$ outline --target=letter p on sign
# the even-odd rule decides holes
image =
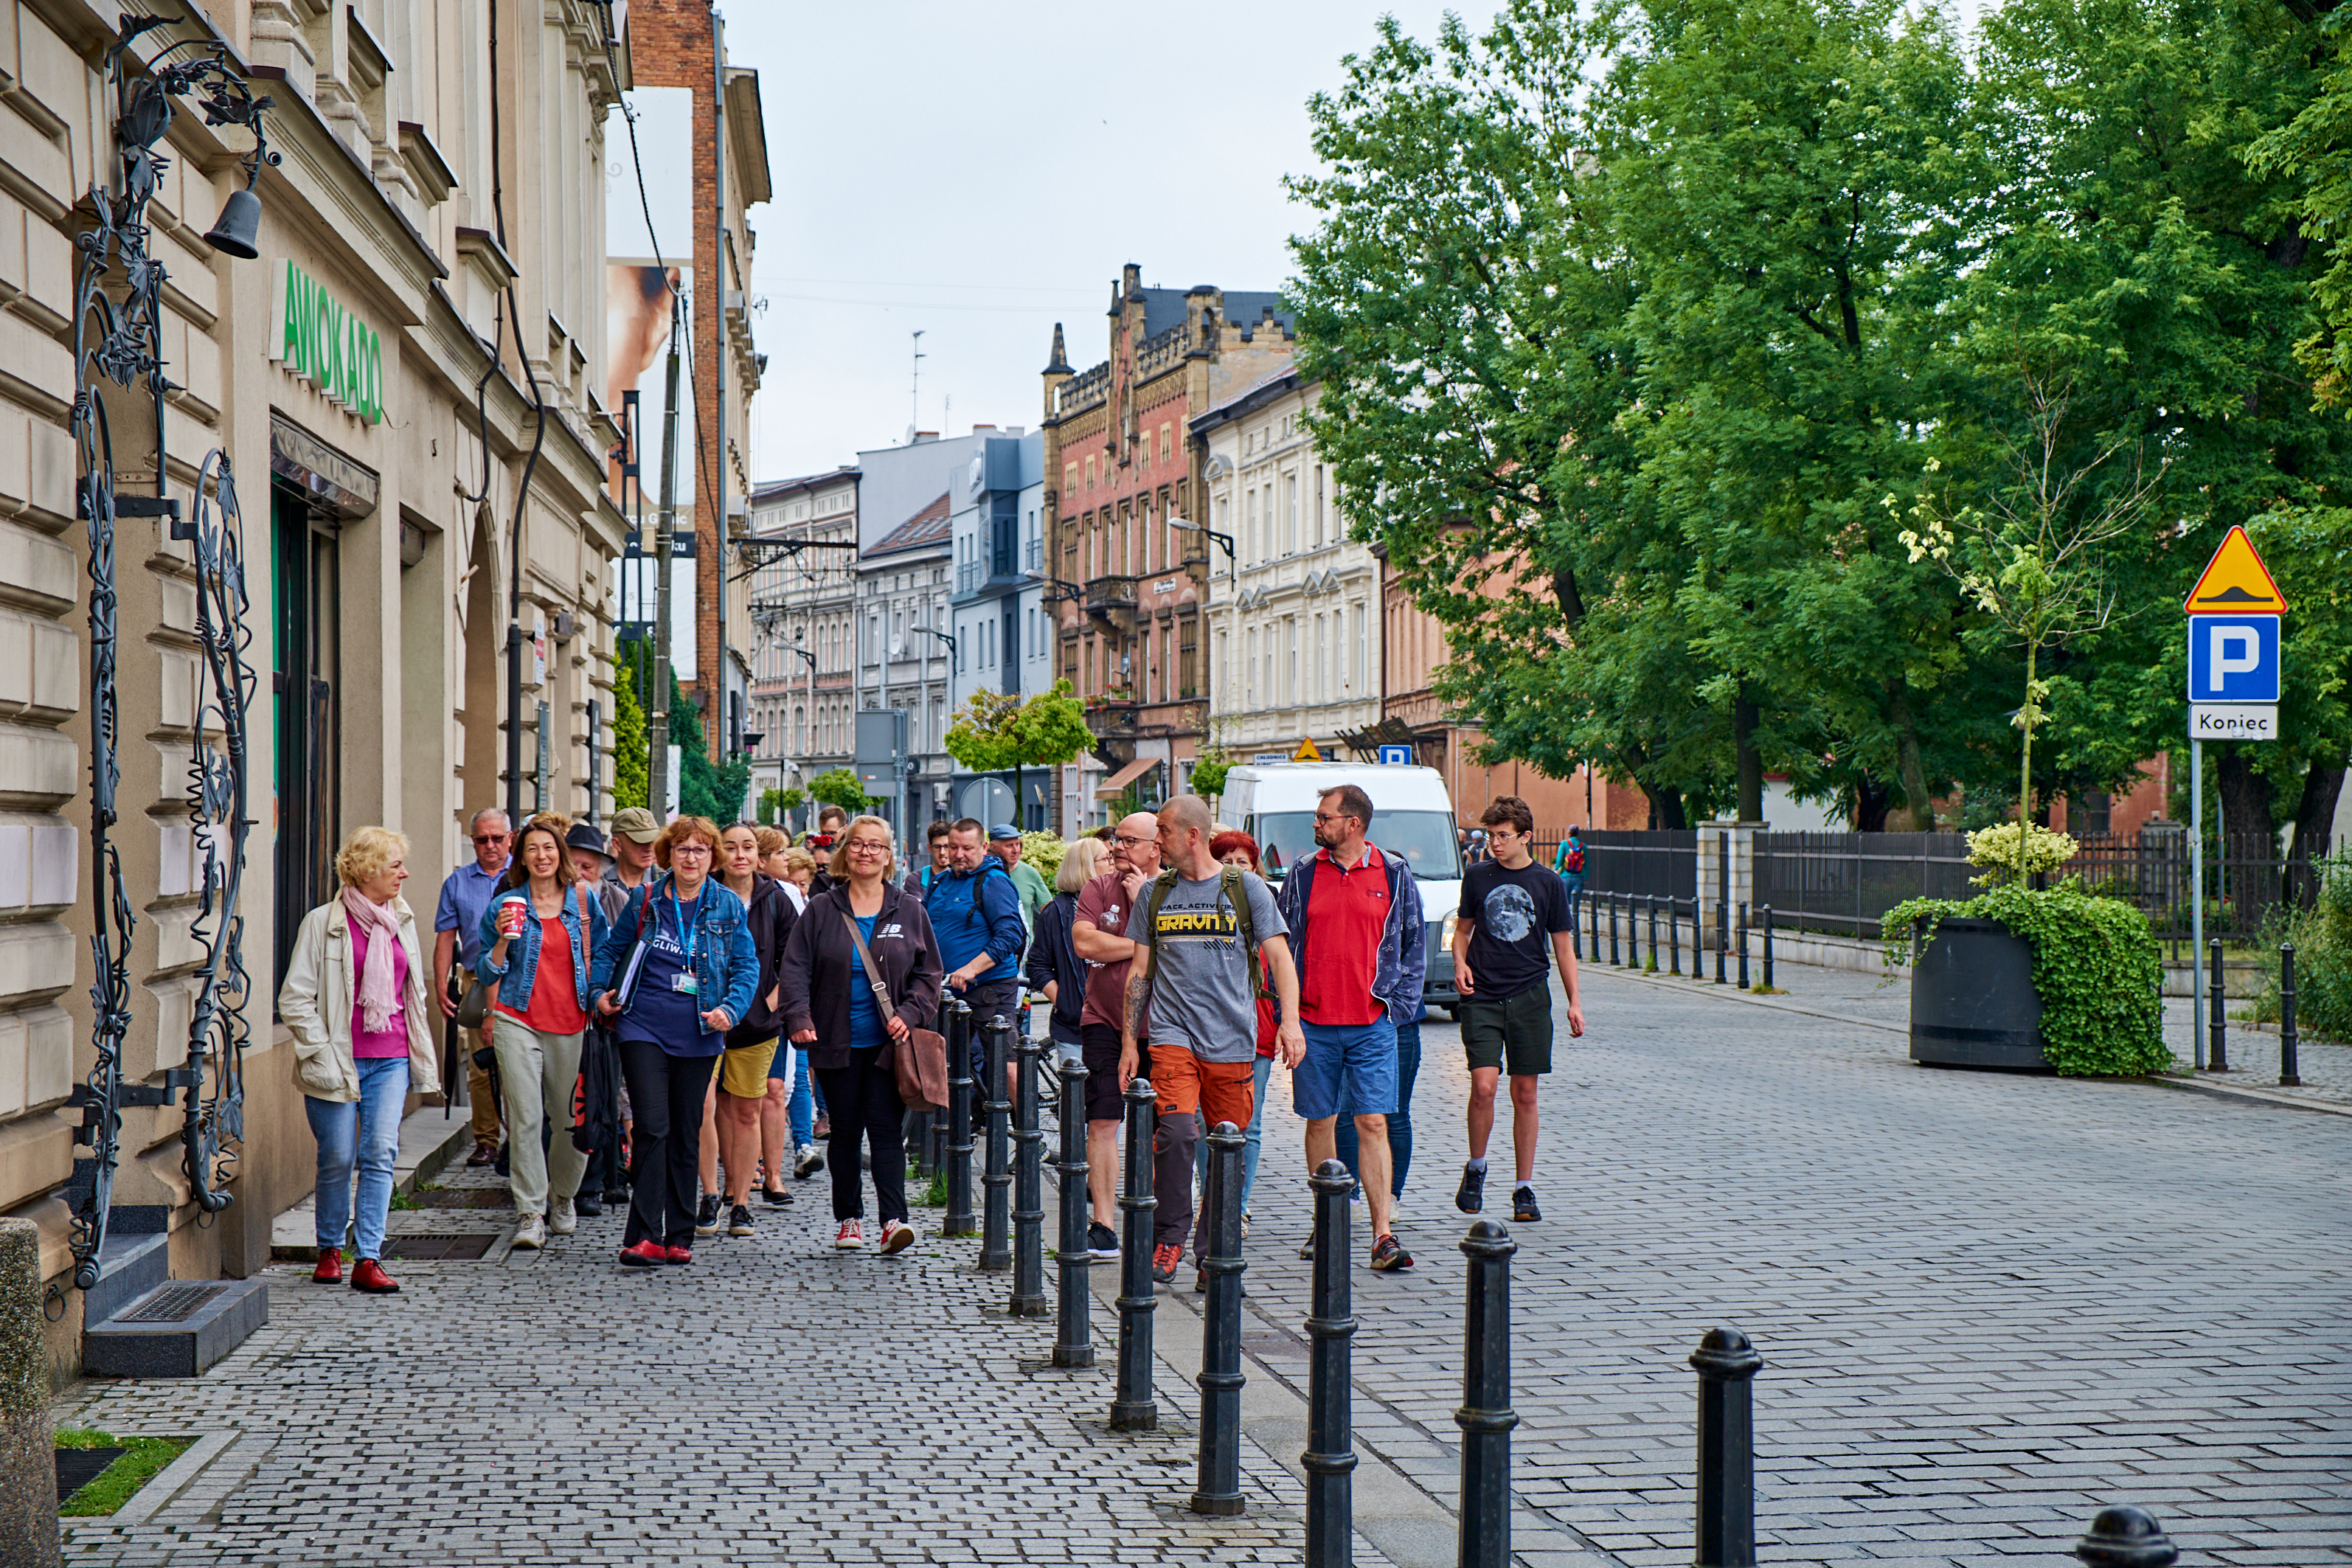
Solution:
[[[2253,616],[2199,616],[2189,618],[2189,699],[2193,702],[2275,703],[2280,700],[2280,617],[2273,615]]]

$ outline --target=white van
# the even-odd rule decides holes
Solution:
[[[1232,767],[1224,782],[1219,818],[1249,833],[1259,845],[1269,880],[1278,883],[1291,864],[1314,853],[1313,817],[1320,793],[1349,783],[1363,789],[1374,805],[1370,837],[1382,851],[1405,858],[1416,877],[1425,916],[1426,962],[1423,1003],[1451,1011],[1458,1005],[1450,952],[1463,875],[1456,837],[1456,818],[1441,773],[1436,768],[1338,763],[1248,763]]]

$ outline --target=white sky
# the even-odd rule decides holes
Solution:
[[[753,476],[765,481],[854,462],[856,449],[900,442],[910,421],[910,332],[922,328],[921,427],[961,434],[976,422],[1036,426],[1053,322],[1065,322],[1071,363],[1081,370],[1106,357],[1105,310],[1122,263],[1136,261],[1150,286],[1276,289],[1290,277],[1286,239],[1307,224],[1282,190],[1281,176],[1310,167],[1306,99],[1339,82],[1341,56],[1369,48],[1378,16],[1393,12],[1415,37],[1433,37],[1445,6],[1438,0],[1213,0],[1171,9],[1036,0],[991,7],[924,0],[891,5],[722,2],[730,62],[759,68],[774,200],[754,210],[756,338],[771,362],[753,407]],[[1481,21],[1496,8],[1484,0],[1454,5]]]

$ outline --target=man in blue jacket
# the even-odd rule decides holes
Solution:
[[[947,973],[946,986],[971,1007],[971,1054],[975,1083],[982,1079],[985,1051],[982,1026],[992,1016],[1018,1017],[1020,962],[1026,940],[1019,893],[1003,861],[986,852],[985,828],[977,819],[964,818],[952,823],[948,833],[948,867],[933,880],[923,900]]]

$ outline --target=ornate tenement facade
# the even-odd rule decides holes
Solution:
[[[1150,800],[1183,788],[1202,738],[1211,676],[1202,622],[1211,545],[1205,536],[1171,524],[1200,521],[1201,459],[1189,437],[1190,420],[1287,363],[1293,348],[1290,318],[1276,294],[1145,288],[1138,266],[1129,263],[1113,289],[1108,317],[1108,358],[1083,374],[1071,370],[1058,323],[1044,378],[1045,511],[1051,523],[1045,567],[1058,638],[1056,669],[1087,704],[1096,743],[1091,753],[1061,771],[1059,809],[1064,832],[1099,822],[1108,803],[1132,787]]]

